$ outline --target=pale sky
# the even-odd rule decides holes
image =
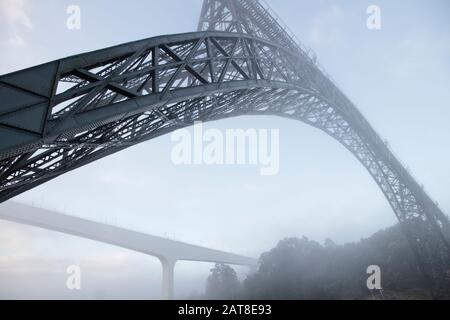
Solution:
[[[174,166],[170,157],[173,144],[168,135],[145,143],[65,175],[15,198],[14,200],[128,228],[208,247],[256,257],[274,246],[283,237],[304,235],[319,242],[329,237],[339,243],[356,241],[396,222],[394,215],[378,187],[358,161],[339,144],[325,134],[302,123],[276,118],[242,117],[205,125],[208,129],[280,129],[280,173],[275,177],[262,177],[255,166]],[[445,0],[350,1],[324,0],[268,0],[269,4],[304,43],[314,49],[320,62],[343,90],[358,107],[446,213],[450,212],[448,192],[450,177],[449,127],[450,105],[450,3]],[[130,0],[119,3],[103,0],[40,0],[0,0],[0,75],[67,56],[153,36],[196,30],[202,0]],[[87,298],[110,297],[157,298],[159,293],[160,267],[157,260],[117,248],[12,223],[0,222],[0,298],[40,297]],[[182,297],[195,290],[201,292],[210,264],[182,263],[177,268],[177,294]],[[73,263],[80,265],[86,276],[86,284],[81,292],[66,292],[64,268]],[[81,6],[82,30],[72,32],[66,28],[67,7],[73,4]],[[381,7],[382,30],[368,31],[366,9],[371,3]]]

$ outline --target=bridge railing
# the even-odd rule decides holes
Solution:
[[[263,8],[275,21],[286,33],[293,43],[298,47],[299,51],[303,52],[310,62],[316,66],[319,71],[323,74],[340,90],[340,89],[336,82],[333,78],[326,70],[318,61],[316,52],[310,47],[304,44],[273,9],[269,5],[266,0],[258,0],[259,3]]]

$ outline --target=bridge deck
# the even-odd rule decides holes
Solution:
[[[121,228],[66,215],[52,211],[13,202],[7,202],[0,205],[0,219],[33,226],[76,236],[113,245],[156,257],[167,260],[176,261],[196,261],[248,266],[256,266],[257,260],[252,258],[184,243]]]

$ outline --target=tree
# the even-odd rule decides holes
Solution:
[[[363,239],[358,242],[342,245],[335,244],[332,240],[328,239],[322,245],[305,237],[301,238],[287,238],[279,242],[276,247],[261,255],[258,271],[245,279],[241,287],[233,269],[224,265],[216,265],[208,279],[207,288],[207,296],[212,299],[233,299],[238,298],[254,300],[299,299],[366,299],[371,297],[371,293],[367,287],[367,267],[374,265],[379,266],[381,270],[381,279],[384,297],[388,299],[425,299],[429,298],[428,290],[421,276],[413,253],[399,225],[379,231],[367,239]]]
[[[371,296],[366,284],[367,276],[367,268],[372,265],[380,266],[382,273],[382,285],[385,297],[390,298],[427,298],[428,294],[420,275],[412,252],[409,247],[407,240],[401,231],[400,226],[395,226],[378,232],[372,236],[356,243],[338,245],[328,238],[322,245],[307,238],[288,238],[280,241],[276,247],[262,255],[260,259],[260,267],[257,273],[250,276],[243,281],[243,291],[245,299],[364,299]]]
[[[330,283],[328,275],[329,262],[327,263],[328,257],[325,250],[320,244],[305,237],[301,239],[293,238],[288,238],[283,240],[278,243],[277,247],[266,253],[261,256],[259,272],[247,279],[244,283],[246,294],[246,298],[255,299],[329,299],[334,298],[334,289],[329,287]]]
[[[206,297],[210,299],[219,300],[231,300],[236,299],[240,289],[240,283],[237,277],[237,275],[234,269],[227,265],[221,264],[216,264],[214,268],[210,270],[212,274],[208,277],[206,289]]]
[[[336,245],[336,243],[332,240],[328,238],[324,241],[324,246],[328,248],[333,247],[337,246]]]

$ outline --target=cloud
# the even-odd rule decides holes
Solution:
[[[0,220],[0,299],[134,299],[160,299],[162,272],[161,264],[157,258],[148,256],[128,250],[37,228]],[[179,298],[187,298],[192,291],[202,292],[212,264],[179,262],[176,268],[176,293]],[[67,277],[66,269],[71,265],[80,266],[82,274],[82,290],[78,292],[69,291],[65,285]]]
[[[24,0],[0,0],[0,38],[5,40],[0,41],[0,45],[8,47],[21,47],[26,46],[25,36],[27,31],[33,30],[34,26],[28,13],[29,7],[28,9],[29,4]]]
[[[21,47],[26,45],[26,43],[22,36],[21,36],[18,34],[14,33],[14,34],[10,36],[7,40],[3,41],[2,44],[9,46]]]
[[[388,69],[392,75],[401,78],[420,77],[424,74],[430,73],[430,70],[434,70],[438,74],[442,73],[442,70],[448,66],[448,57],[450,53],[450,44],[447,40],[448,38],[448,34],[435,34],[429,33],[417,34],[407,37],[401,41],[399,41],[396,48],[398,53],[397,59],[392,60],[392,57],[388,56],[384,57],[386,61],[393,61],[390,69]]]
[[[34,252],[33,246],[33,242],[29,238],[36,234],[36,229],[32,234],[26,235],[23,229],[18,228],[15,224],[8,222],[4,221],[0,221],[0,242],[2,250],[2,258],[13,256],[17,256],[17,252],[21,252],[29,254]]]
[[[0,11],[3,19],[5,19],[10,23],[19,25],[24,26],[29,29],[33,29],[34,27],[29,16],[27,12],[27,6],[25,0],[0,0],[0,6],[1,10]]]
[[[343,20],[345,16],[343,10],[339,6],[333,5],[321,12],[314,18],[311,30],[311,40],[313,45],[320,46],[332,46],[341,43],[343,40],[343,34],[341,29],[336,25]]]
[[[161,266],[157,259],[119,248],[89,241],[38,228],[30,227],[0,220],[0,299],[22,299],[27,298],[50,299],[57,298],[68,299],[75,298],[79,299],[106,298],[159,298],[161,271]],[[83,279],[83,290],[79,292],[68,291],[65,285],[67,277],[66,269],[70,265],[79,265],[82,271]],[[117,288],[126,288],[118,291]]]

